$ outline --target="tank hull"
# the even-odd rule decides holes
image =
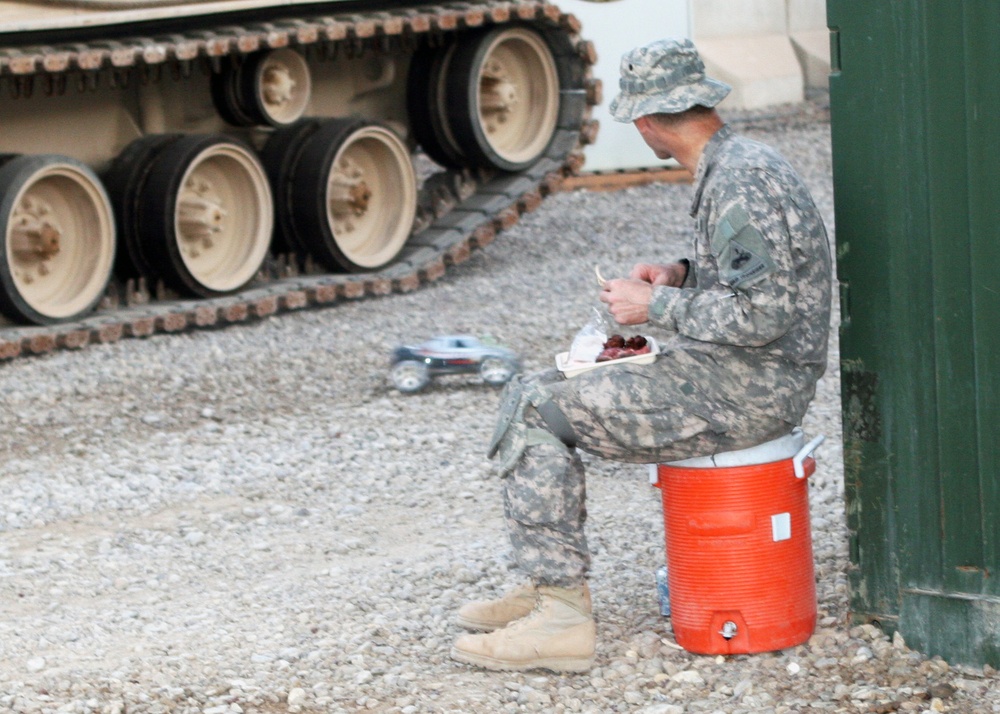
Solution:
[[[278,12],[291,16],[298,10],[342,11],[346,8],[362,12],[402,7],[409,8],[432,5],[432,0],[418,0],[402,3],[391,0],[327,0],[320,2],[313,0],[283,0],[279,3],[262,0],[232,0],[179,2],[175,0],[46,0],[42,2],[0,2],[0,33],[24,33],[69,32],[93,28],[104,28],[105,33],[112,28],[170,22],[205,22],[201,18],[240,14],[255,16]]]
[[[265,3],[253,1],[175,3],[78,1],[63,3],[0,3],[0,177],[8,157],[43,156],[37,173],[0,180],[0,193],[20,192],[0,220],[7,255],[0,255],[0,308],[11,321],[49,325],[48,330],[0,326],[0,357],[159,331],[185,329],[395,290],[410,290],[436,277],[534,206],[559,179],[582,163],[581,145],[592,138],[597,125],[587,120],[601,89],[588,76],[595,55],[574,17],[545,2],[468,3],[460,7],[418,2]],[[80,214],[115,213],[115,267],[91,314],[64,315],[64,306],[86,304],[82,297],[52,297],[93,281],[74,276],[66,261]],[[76,203],[51,198],[63,167],[80,163]],[[249,255],[265,254],[253,279],[232,288]],[[211,252],[234,254],[240,266],[227,276]],[[270,247],[241,247],[242,233],[265,234]],[[255,219],[234,229],[232,216],[250,213]],[[39,289],[55,269],[57,291]],[[300,206],[316,201],[311,217],[299,217]],[[549,117],[540,129],[522,118]],[[376,222],[375,213],[399,217]]]

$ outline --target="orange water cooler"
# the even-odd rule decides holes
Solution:
[[[806,444],[801,428],[788,435],[750,449],[658,465],[654,484],[662,491],[671,620],[676,642],[690,652],[701,654],[739,654],[779,650],[806,642],[815,629],[817,608],[808,497],[808,478],[816,469],[810,454],[824,439],[821,435]]]

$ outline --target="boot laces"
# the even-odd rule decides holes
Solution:
[[[508,625],[504,630],[505,631],[513,633],[533,626],[533,621],[542,614],[543,603],[541,597],[537,597],[531,611],[526,615]]]

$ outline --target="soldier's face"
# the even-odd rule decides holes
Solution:
[[[646,144],[651,148],[658,159],[664,160],[672,158],[672,154],[665,140],[664,132],[659,131],[659,127],[649,116],[643,116],[638,118],[633,122]]]

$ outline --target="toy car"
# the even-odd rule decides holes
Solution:
[[[482,340],[472,335],[447,335],[432,338],[416,346],[401,346],[394,349],[391,355],[391,379],[396,388],[407,393],[419,391],[427,385],[432,377],[447,374],[478,373],[484,382],[493,386],[501,386],[510,380],[520,369],[520,361],[516,353],[489,340]]]

